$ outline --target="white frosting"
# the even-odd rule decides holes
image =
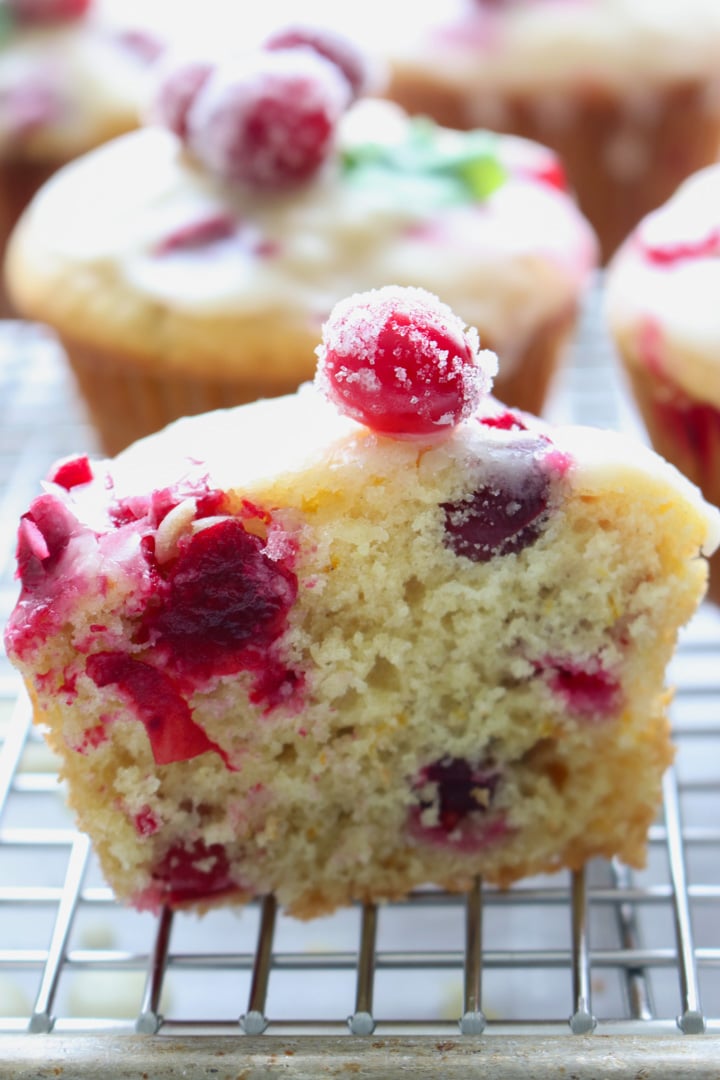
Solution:
[[[720,246],[720,164],[703,170],[685,182],[667,203],[647,217],[613,260],[607,275],[606,309],[612,331],[622,343],[624,353],[631,361],[665,369],[670,377],[690,394],[720,407]],[[647,248],[668,252],[678,251],[685,256],[662,261],[649,257]],[[713,246],[713,234],[717,235],[717,244]]]
[[[131,48],[122,45],[116,35],[135,27],[107,20],[100,7],[86,18],[47,26],[14,28],[0,48],[0,155],[68,159],[91,148],[108,135],[130,127],[143,110],[152,84],[149,64]],[[47,124],[40,124],[30,132],[18,133],[14,119],[13,96],[39,86],[51,96],[57,104]]]
[[[249,491],[273,477],[294,474],[321,462],[331,469],[332,458],[355,457],[361,462],[370,461],[379,446],[378,459],[408,469],[417,458],[418,441],[380,440],[361,425],[341,415],[308,383],[297,394],[183,419],[130,447],[108,464],[117,497],[130,496],[175,484],[184,472],[208,476],[212,485]],[[685,499],[691,509],[708,522],[704,552],[709,555],[720,545],[720,510],[707,504],[696,486],[648,447],[621,433],[579,426],[563,426],[550,430],[554,444],[573,458],[572,483],[576,492],[596,494],[604,489],[631,492],[634,484],[645,481],[666,487],[670,496]],[[472,418],[459,425],[448,439],[435,445],[437,452],[463,461],[491,457],[493,445],[515,438],[516,434],[486,427]],[[99,474],[95,484],[72,490],[85,520],[91,520],[90,508],[99,499],[103,506],[108,495],[104,477]]]
[[[596,259],[595,237],[568,196],[527,176],[513,175],[484,202],[438,208],[421,180],[410,180],[400,192],[396,184],[356,185],[344,181],[335,158],[310,185],[283,195],[263,195],[221,185],[189,160],[172,133],[151,128],[120,138],[60,172],[35,201],[29,223],[49,264],[66,268],[69,277],[81,264],[113,267],[115,276],[134,289],[177,310],[205,314],[285,312],[311,322],[316,330],[340,297],[386,284],[415,284],[437,294],[468,323],[490,336],[506,367],[512,361],[511,350],[523,346],[540,324],[564,311],[576,300]],[[405,115],[388,103],[365,100],[346,116],[341,141],[348,146],[372,133],[390,141],[405,130]],[[156,254],[166,237],[194,222],[229,213],[244,224],[235,235],[202,248]],[[509,162],[537,155],[532,145],[510,138],[497,143]],[[278,249],[272,257],[259,257],[254,249],[258,240]],[[447,139],[462,139],[462,135],[446,132]]]

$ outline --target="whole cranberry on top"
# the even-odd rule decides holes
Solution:
[[[85,15],[92,5],[93,0],[4,0],[0,6],[16,21],[23,24],[29,24],[77,19]]]
[[[475,411],[483,394],[488,393],[497,367],[497,357],[488,351],[480,352],[476,330],[469,330],[447,305],[426,290],[410,287],[388,286],[346,298],[335,306],[323,329],[323,343],[318,349],[317,385],[339,410],[376,431],[399,437],[423,436],[446,433]]]
[[[308,48],[335,64],[346,78],[350,86],[353,101],[365,92],[368,81],[368,71],[365,55],[352,40],[326,27],[308,26],[297,24],[276,30],[264,43],[264,48],[273,51],[281,49],[300,48]]]
[[[337,123],[350,102],[349,84],[336,65],[306,48],[274,51],[263,50],[243,56],[234,64],[220,65],[205,79],[192,99],[185,117],[187,147],[200,163],[223,180],[245,184],[263,190],[276,190],[291,187],[309,180],[326,160],[333,144]]]

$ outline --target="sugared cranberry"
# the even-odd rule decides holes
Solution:
[[[68,490],[87,483],[93,479],[93,471],[87,454],[65,459],[55,465],[49,477],[50,481]]]
[[[466,329],[462,321],[436,297],[422,289],[390,286],[346,298],[335,306],[323,329],[323,342],[318,351],[317,385],[341,411],[376,431],[399,436],[415,436],[448,431],[475,410],[483,393],[488,392],[496,366],[494,354],[479,354],[476,332]]]
[[[85,15],[91,6],[93,0],[5,0],[4,6],[12,16],[22,23],[37,23],[53,21],[61,21],[77,19]]]
[[[345,77],[351,89],[353,100],[361,96],[367,83],[368,75],[365,59],[359,48],[349,39],[327,28],[293,25],[274,32],[264,43],[264,47],[272,51],[306,46],[336,65]]]
[[[152,641],[169,649],[173,663],[182,671],[206,675],[228,673],[236,668],[245,649],[266,649],[285,629],[288,613],[297,593],[297,577],[287,566],[268,557],[259,538],[247,532],[239,519],[229,518],[201,530],[182,545],[179,556],[171,566],[157,607],[149,610],[146,616],[144,630]]]
[[[168,61],[159,77],[150,112],[152,118],[172,131],[183,140],[187,137],[187,122],[188,112],[198,93],[212,72],[214,65],[209,61],[198,59],[182,61]]]
[[[337,123],[349,100],[348,82],[334,64],[306,48],[275,51],[259,51],[244,58],[244,62],[233,67],[215,69],[200,88],[187,113],[187,144],[194,155],[206,168],[224,180],[264,190],[282,190],[308,181],[326,160],[332,145]]]
[[[152,870],[152,879],[162,888],[162,901],[170,906],[217,896],[237,888],[230,874],[229,862],[226,850],[221,844],[206,844],[199,839],[184,846],[179,844],[171,847]]]
[[[108,652],[89,655],[86,665],[87,675],[101,688],[114,684],[129,698],[138,717],[145,726],[155,761],[159,766],[188,760],[214,749],[227,762],[221,749],[208,738],[204,731],[193,719],[190,707],[169,676],[146,663],[120,652]]]
[[[527,438],[498,450],[488,481],[465,498],[442,505],[445,515],[445,544],[458,555],[464,556],[475,562],[485,562],[495,557],[519,552],[537,540],[548,518],[551,487],[550,473],[545,456],[549,443],[539,438]]]

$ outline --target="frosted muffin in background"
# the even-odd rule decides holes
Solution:
[[[11,242],[7,270],[14,301],[25,316],[45,323],[57,332],[73,367],[106,451],[113,452],[182,415],[290,392],[313,374],[320,326],[340,296],[393,283],[425,287],[451,305],[502,358],[496,392],[512,405],[539,412],[597,257],[596,238],[565,188],[556,156],[536,144],[487,132],[457,132],[409,117],[393,102],[357,97],[362,83],[341,48],[338,63],[307,47],[271,47],[251,51],[216,65],[188,62],[165,72],[151,113],[159,122],[112,142],[63,170],[36,196]]]
[[[161,36],[138,24],[123,21],[121,4],[110,5],[99,0],[7,0],[0,8],[0,256],[18,217],[36,191],[62,165],[102,143],[136,127],[150,87],[149,71],[163,47]],[[5,294],[0,297],[0,314],[12,314]]]
[[[720,505],[720,250],[720,164],[708,167],[686,181],[669,202],[642,221],[608,267],[606,307],[610,329],[640,412],[654,447],[693,480],[712,504]],[[711,560],[710,597],[720,603],[720,560],[716,556]]]
[[[560,154],[581,207],[598,232],[606,260],[644,214],[665,201],[685,177],[716,159],[720,140],[720,4],[715,0],[461,0],[396,0],[391,4],[365,4],[356,12],[331,13],[330,5],[320,3],[328,19],[341,17],[359,38],[364,35],[386,59],[389,76],[388,95],[412,113],[428,114],[446,126],[464,128],[487,127],[528,137],[549,146]]]

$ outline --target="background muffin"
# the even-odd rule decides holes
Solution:
[[[487,133],[458,133],[410,120],[396,105],[367,98],[349,107],[357,89],[342,67],[307,47],[257,50],[214,68],[199,61],[170,69],[160,84],[154,113],[166,122],[116,140],[64,170],[38,195],[16,232],[8,264],[9,283],[20,311],[55,328],[65,346],[106,449],[112,451],[182,415],[287,392],[313,375],[319,327],[340,295],[393,282],[427,287],[452,305],[502,357],[497,393],[520,407],[539,411],[596,255],[594,234],[564,189],[555,156],[536,145]]]
[[[162,49],[160,36],[144,25],[123,21],[121,6],[90,0],[7,0],[0,11],[0,257],[4,252],[7,239],[22,210],[39,187],[62,165],[104,142],[136,127],[150,87],[149,70]],[[0,314],[11,314],[6,295],[0,299]]]
[[[608,269],[606,305],[610,327],[638,406],[654,446],[701,487],[708,501],[720,505],[720,309],[716,300],[720,293],[720,165],[714,165],[687,180],[669,202],[648,216],[620,250]],[[711,562],[710,597],[720,603],[720,563],[716,557]]]
[[[565,0],[429,0],[411,3],[401,0],[369,14],[363,4],[362,15],[389,63],[389,94],[411,112],[427,114],[452,127],[489,127],[529,137],[552,147],[561,155],[581,206],[600,235],[604,258],[608,257],[644,214],[667,199],[682,179],[715,159],[720,141],[720,93],[718,89],[718,55],[720,51],[720,6],[713,0],[584,0],[570,4]],[[364,33],[359,16],[357,34]]]

